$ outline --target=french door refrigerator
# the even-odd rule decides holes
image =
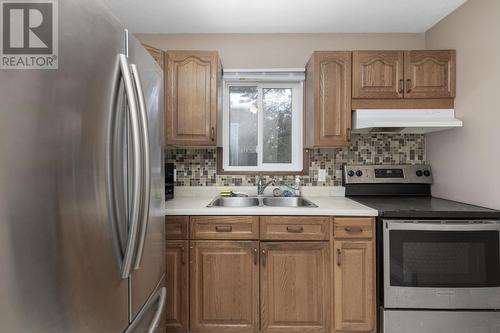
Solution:
[[[136,39],[127,35],[123,27],[99,0],[65,0],[58,2],[59,36],[59,70],[0,69],[0,331],[12,333],[118,333],[161,332],[165,300],[164,275],[164,233],[163,214],[164,188],[162,142],[162,71]]]

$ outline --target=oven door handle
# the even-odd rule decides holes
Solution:
[[[415,223],[408,223],[397,221],[383,221],[384,225],[384,229],[389,230],[397,230],[420,231],[500,231],[500,221],[485,221],[474,223],[466,223],[454,221],[444,221],[441,223],[437,222],[428,222],[424,221],[420,222],[416,221]]]

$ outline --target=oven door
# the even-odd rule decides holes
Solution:
[[[395,221],[383,220],[384,294],[384,307],[398,309],[500,309],[500,267],[499,263],[500,251],[500,225],[498,221]]]

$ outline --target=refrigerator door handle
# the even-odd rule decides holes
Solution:
[[[132,165],[132,192],[130,204],[129,218],[130,222],[129,227],[129,234],[122,265],[121,277],[126,280],[130,275],[133,258],[136,246],[138,229],[141,193],[142,179],[141,146],[139,113],[137,106],[136,93],[132,76],[127,57],[123,54],[119,54],[120,67],[125,89],[126,96],[130,111],[130,122],[133,160]]]
[[[141,195],[140,219],[139,220],[140,230],[136,256],[134,266],[134,270],[140,269],[145,243],[149,214],[151,187],[151,159],[150,152],[149,131],[147,115],[147,110],[144,95],[138,70],[136,65],[132,63],[131,68],[132,74],[137,92],[137,96],[139,109],[139,114],[142,138],[142,146],[143,176]]]
[[[151,306],[157,302],[157,308],[152,320],[148,327],[146,333],[154,333],[159,324],[161,317],[163,313],[166,301],[166,287],[162,287],[153,295],[149,299],[139,312],[136,317],[133,321],[125,331],[124,333],[133,333],[136,328],[140,323],[146,313],[150,310]]]

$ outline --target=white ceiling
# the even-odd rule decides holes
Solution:
[[[310,33],[342,32],[347,33],[380,32],[402,32],[423,33],[466,1],[467,0],[104,0],[122,22],[128,26],[131,31],[138,33]]]

